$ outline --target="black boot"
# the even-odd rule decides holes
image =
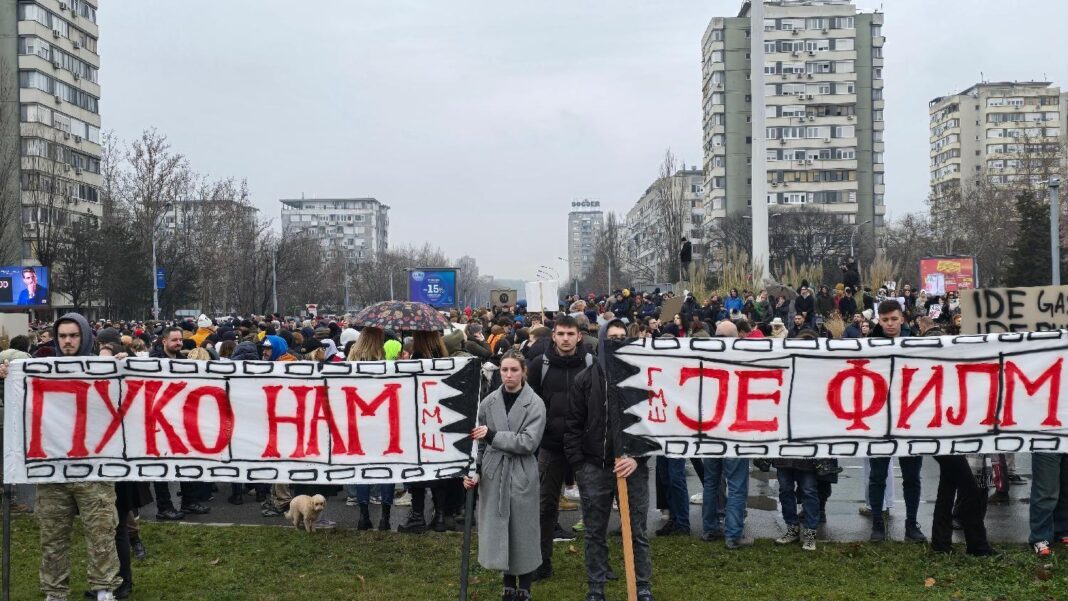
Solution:
[[[514,588],[508,587],[504,587],[502,593],[502,601],[515,601],[516,599],[515,595],[516,591]]]
[[[532,575],[532,580],[535,581],[544,580],[552,577],[554,573],[551,561],[551,559],[543,559],[542,563]]]
[[[368,504],[362,503],[359,506],[360,517],[358,521],[357,528],[359,530],[370,530],[372,527],[372,523],[370,517]]]
[[[457,531],[457,522],[454,515],[446,513],[443,518],[444,524],[443,531]]]
[[[448,528],[446,524],[446,517],[444,512],[436,508],[435,509],[435,513],[432,524],[433,524],[433,530],[437,532],[446,532]]]
[[[412,500],[410,510],[405,523],[398,526],[398,532],[407,533],[421,534],[426,532],[427,526],[424,515],[425,503],[425,489],[412,489]]]
[[[390,517],[391,511],[391,505],[382,505],[381,513],[381,517],[378,526],[378,530],[383,531],[390,531],[391,529]]]

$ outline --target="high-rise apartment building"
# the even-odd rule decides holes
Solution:
[[[751,48],[750,2],[744,3],[738,17],[712,19],[703,38],[703,123],[706,226],[729,215],[744,216],[750,213],[753,173],[766,173],[766,196],[771,214],[812,206],[834,214],[840,222],[858,226],[858,240],[869,239],[884,225],[884,185],[883,14],[859,12],[849,0],[768,0],[764,3],[763,48]],[[764,124],[766,152],[753,157],[753,121]],[[763,97],[752,98],[752,74],[764,79]],[[763,111],[763,118],[754,119],[754,111]]]
[[[937,219],[943,210],[956,210],[957,191],[975,185],[979,179],[992,186],[1025,184],[1036,185],[1059,167],[1064,159],[1064,148],[1067,137],[1063,121],[1068,109],[1068,95],[1049,82],[982,82],[958,94],[935,98],[929,103],[930,125],[930,174],[932,215]]]
[[[572,210],[568,215],[568,252],[569,280],[579,280],[588,276],[594,265],[598,239],[603,228],[603,214],[599,207],[600,202],[586,199],[579,201],[572,201],[571,206]]]
[[[44,236],[57,236],[63,227],[84,219],[96,224],[102,212],[99,196],[101,177],[99,57],[97,53],[98,30],[95,0],[34,0],[4,2],[0,9],[0,26],[5,31],[0,46],[0,93],[5,108],[2,113],[4,164],[0,166],[5,191],[19,190],[21,235],[20,258],[24,264],[38,264],[40,255],[38,248]],[[54,296],[52,306],[64,306],[64,298]],[[18,164],[7,164],[7,156],[18,157]]]
[[[323,249],[327,254],[339,252],[349,259],[369,258],[386,252],[388,248],[389,207],[373,198],[302,199],[282,199],[281,221],[284,235],[293,236],[303,232],[313,234],[321,242]]]
[[[682,167],[670,178],[659,178],[649,187],[627,213],[625,218],[626,240],[623,251],[627,261],[638,283],[659,283],[669,281],[674,275],[667,272],[674,254],[681,248],[679,240],[674,235],[685,236],[691,242],[693,261],[701,260],[705,241],[703,237],[704,205],[703,189],[705,181],[704,172],[696,167],[688,168]],[[668,226],[668,220],[678,218],[669,216],[671,212],[681,208],[682,222]]]

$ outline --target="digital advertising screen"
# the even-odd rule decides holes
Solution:
[[[0,308],[9,307],[37,307],[50,305],[49,288],[49,271],[47,267],[2,266],[0,270]]]
[[[956,292],[977,287],[977,275],[974,257],[937,257],[935,258],[925,258],[920,260],[920,288],[926,290],[928,294],[940,296],[950,292]]]
[[[409,300],[424,303],[436,308],[456,307],[456,269],[414,269],[409,272]]]

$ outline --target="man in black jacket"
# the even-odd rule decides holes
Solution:
[[[681,277],[682,281],[690,282],[690,265],[692,261],[692,244],[686,237],[682,237],[679,255],[682,270]]]
[[[576,319],[567,315],[562,315],[555,322],[552,337],[552,345],[544,354],[532,359],[528,369],[528,383],[546,405],[546,425],[539,452],[541,548],[543,563],[535,573],[535,580],[551,577],[553,573],[552,564],[553,540],[559,513],[559,504],[561,489],[569,472],[569,465],[563,453],[563,440],[568,409],[568,395],[578,375],[592,363],[592,357],[581,343],[581,335]]]
[[[623,446],[616,418],[608,411],[606,366],[608,353],[603,347],[606,340],[625,340],[626,328],[622,321],[614,320],[602,328],[597,361],[579,375],[571,389],[564,442],[564,450],[567,460],[575,471],[581,493],[585,531],[585,560],[588,584],[587,601],[604,601],[604,587],[609,571],[606,537],[618,477],[627,478],[638,601],[653,601],[651,586],[652,565],[646,528],[649,500],[649,478],[646,460],[620,456]]]

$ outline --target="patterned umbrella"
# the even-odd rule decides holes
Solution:
[[[357,313],[349,323],[354,326],[361,327],[367,326],[398,331],[444,331],[452,326],[447,319],[430,306],[423,303],[403,301],[384,301],[368,307]]]

